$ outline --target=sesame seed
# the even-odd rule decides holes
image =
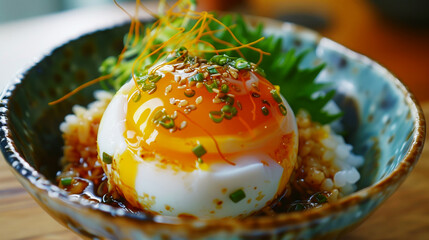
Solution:
[[[195,110],[196,108],[196,106],[194,105],[188,105],[187,108],[191,110]]]
[[[203,74],[205,79],[206,78],[210,75],[209,74],[208,72],[204,72]]]
[[[235,79],[239,78],[238,77],[238,72],[229,70],[230,75]]]
[[[130,139],[134,138],[136,134],[136,132],[131,130],[128,130],[127,133],[127,138]]]
[[[239,72],[237,71],[239,70],[229,65],[229,71]]]
[[[169,93],[169,91],[170,93],[172,89],[172,85],[168,85],[165,89],[165,94]]]
[[[200,96],[198,97],[197,97],[195,101],[197,105],[198,104],[201,104],[203,99],[203,98],[204,97]]]
[[[216,103],[221,103],[221,99],[220,99],[216,97],[214,98],[213,99],[213,103],[218,104]]]
[[[184,106],[188,105],[188,101],[186,100],[180,100],[179,104],[178,102],[178,107],[186,107]]]
[[[182,129],[184,129],[187,125],[187,121],[182,121],[179,128]]]
[[[196,85],[197,88],[201,88],[205,85],[201,82],[197,82]],[[193,80],[192,82],[194,82]]]
[[[174,98],[170,98],[169,100],[170,104],[175,105],[176,103],[176,99]]]
[[[252,97],[257,98],[261,97],[259,96],[261,95],[255,92],[253,92],[251,93]]]
[[[212,88],[212,91],[216,93],[219,93],[220,92],[219,89],[215,88]]]
[[[162,66],[159,70],[159,71],[164,72],[171,72],[175,71],[175,70],[174,66],[170,65],[166,65]]]
[[[174,111],[172,115],[171,116],[172,119],[176,119],[178,115],[177,111]]]
[[[227,95],[228,97],[235,98],[235,95],[233,94],[228,93]]]
[[[187,69],[184,69],[184,73],[189,73],[195,70],[190,68],[189,68],[185,68]]]
[[[186,66],[182,63],[178,63],[180,64],[176,64],[175,66],[177,70],[180,70],[184,68]]]
[[[259,91],[259,88],[256,83],[252,83],[251,86],[257,91]]]

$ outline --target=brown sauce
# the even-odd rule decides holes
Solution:
[[[113,207],[120,208],[132,213],[142,213],[146,215],[154,215],[150,213],[134,207],[121,196],[117,191],[113,190],[109,191],[107,181],[107,177],[98,162],[94,162],[93,156],[88,158],[80,158],[79,162],[75,163],[69,163],[65,168],[63,172],[59,172],[57,176],[61,176],[68,172],[72,172],[77,176],[73,177],[71,184],[67,186],[63,186],[59,177],[58,182],[59,186],[67,191],[73,196],[80,197],[92,202],[95,204],[105,204]],[[305,210],[320,206],[327,201],[327,197],[329,196],[330,192],[319,192],[310,194],[304,193],[300,190],[297,187],[302,180],[302,176],[298,173],[297,176],[293,176],[289,190],[282,198],[275,200],[272,205],[266,207],[254,215],[259,216],[271,216],[280,213],[299,211]]]

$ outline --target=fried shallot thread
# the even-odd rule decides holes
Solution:
[[[162,50],[169,44],[177,48],[181,45],[188,47],[188,52],[205,53],[213,52],[217,54],[220,52],[235,51],[242,57],[245,58],[239,49],[246,48],[259,52],[260,56],[257,64],[259,65],[262,60],[264,55],[270,55],[270,54],[252,46],[264,39],[263,37],[251,43],[243,44],[234,34],[231,29],[233,26],[229,27],[218,20],[213,15],[206,12],[197,12],[192,10],[190,1],[179,0],[167,10],[165,16],[155,16],[160,18],[151,27],[146,29],[146,36],[142,38],[142,45],[146,45],[137,59],[133,62],[132,69],[132,79],[140,91],[135,75],[136,65],[139,69],[144,65],[144,61],[151,56],[161,51],[161,55],[165,54]],[[133,39],[131,46],[135,46],[139,40],[141,23],[138,19],[138,8],[141,7],[154,17],[154,14],[149,11],[139,0],[137,0],[136,6],[135,17],[128,12],[115,0],[114,3],[126,14],[131,18],[131,24],[128,33],[125,45],[113,69],[117,69],[119,65],[122,61],[130,43]],[[114,74],[109,74],[90,81],[77,88],[63,97],[50,103],[50,105],[55,104],[64,100],[78,92],[84,88],[103,80],[109,79]],[[163,26],[167,26],[172,29],[178,31],[168,40],[160,45],[154,44],[154,40],[158,37],[159,32]],[[178,17],[183,17],[182,26],[190,19],[197,20],[191,30],[187,31],[182,27],[177,27],[170,23]],[[230,35],[240,46],[235,46],[214,36],[218,30],[227,31]],[[224,45],[228,47],[224,49],[217,49],[211,44],[201,39],[201,37],[208,35],[215,41]],[[196,46],[191,43],[202,43],[214,49],[212,50],[200,50]],[[211,30],[209,24],[213,21],[225,29]],[[188,7],[181,7],[182,2],[186,2]],[[163,0],[160,2],[167,6],[166,2]],[[177,7],[179,12],[173,12]],[[149,51],[152,53],[144,56]],[[158,60],[161,58],[158,55]],[[182,34],[180,38],[177,37]]]
[[[50,105],[54,105],[58,103],[63,101],[81,90],[96,83],[110,78],[114,75],[110,74],[108,74],[92,80],[81,85],[75,89],[65,95],[59,99],[48,103]]]
[[[252,138],[254,137],[254,133],[252,129],[249,125],[241,116],[237,116],[239,121],[243,124],[249,133],[250,133]]]
[[[224,29],[219,29],[217,30],[211,30],[204,33],[203,32],[203,36],[207,35],[211,37],[211,39],[217,42],[226,46],[233,47],[235,46],[233,44],[226,41],[220,39],[213,35],[218,32],[225,31]],[[240,49],[236,49],[237,53],[241,56],[239,57],[245,58]],[[231,28],[235,25],[229,27],[231,27]]]
[[[153,17],[153,18],[157,19],[161,18],[158,15],[153,12],[147,7],[143,4],[142,4],[140,0],[139,0],[137,4],[137,7],[141,7],[144,11]]]

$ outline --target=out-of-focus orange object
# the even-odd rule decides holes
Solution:
[[[351,49],[361,53],[375,60],[388,69],[406,84],[417,97],[421,101],[429,100],[429,28],[415,28],[411,26],[401,25],[386,18],[372,5],[370,0],[356,0],[341,4],[336,0],[251,0],[244,1],[224,0],[200,0],[199,3],[203,9],[212,9],[228,11],[237,10],[250,14],[278,18],[298,13],[321,17],[326,23],[318,25],[324,28],[315,29],[323,35]]]
[[[245,6],[246,1],[244,0],[198,0],[198,7],[202,10],[212,11],[217,10],[226,11],[234,9],[234,10],[241,5],[241,6]]]

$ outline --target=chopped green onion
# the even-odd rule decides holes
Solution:
[[[282,115],[286,116],[287,115],[287,111],[286,107],[282,104],[279,104],[278,106],[280,111]]]
[[[240,201],[246,197],[245,193],[242,189],[238,189],[240,190],[237,190],[229,195],[229,198],[235,203],[239,202]]]
[[[209,117],[216,123],[218,123],[222,122],[222,121],[224,117],[224,113],[220,111],[213,111],[209,112]]]
[[[111,164],[113,159],[111,155],[110,155],[105,152],[103,152],[102,157],[103,162],[107,164]]]
[[[233,97],[231,97],[227,96],[225,100],[226,103],[230,105],[233,105],[235,100]]]
[[[277,103],[281,103],[282,101],[282,100],[280,96],[277,91],[277,90],[274,89],[270,91],[271,94],[274,99]]]
[[[192,149],[192,152],[198,157],[196,158],[200,158],[202,156],[207,153],[206,149],[200,144],[198,145]]]
[[[132,102],[137,102],[141,99],[141,95],[139,91],[136,95],[135,93],[132,99],[134,101]]]
[[[187,57],[188,52],[187,48],[182,46],[183,47],[181,47],[177,50],[176,51],[176,57],[178,58],[182,58]]]
[[[191,89],[186,89],[184,92],[184,94],[186,97],[190,97],[189,98],[194,96],[196,92],[194,91],[196,90]]]
[[[189,81],[193,81],[202,82],[204,79],[204,75],[202,73],[198,73],[194,75],[190,77],[189,76]]]
[[[316,198],[317,202],[321,204],[322,203],[328,202],[327,201],[327,197],[323,194],[320,193],[316,195]]]
[[[212,57],[209,62],[214,63],[221,66],[225,65],[228,61],[228,57],[220,55],[216,55]]]
[[[160,124],[162,126],[167,129],[173,128],[175,126],[174,119],[169,116],[165,113],[165,109],[160,109],[162,110],[157,111],[154,116],[153,118],[153,122],[156,124]]]
[[[229,89],[229,86],[226,84],[222,84],[221,87],[221,92],[226,93],[228,93]]]
[[[236,108],[230,105],[224,105],[220,111],[224,113],[224,117],[229,120],[233,118],[237,113],[238,112]]]
[[[218,72],[216,68],[212,66],[211,66],[207,68],[207,71],[211,74],[217,74]]]
[[[170,117],[166,115],[160,120],[159,119],[159,124],[165,128],[168,129],[173,128],[175,126],[174,119],[173,119]]]
[[[267,107],[265,106],[264,106],[261,108],[263,115],[267,116],[269,113],[269,111]]]
[[[146,85],[144,84],[148,81],[154,83],[158,82],[162,77],[161,75],[155,74],[138,74],[137,78],[137,82],[140,84]]]
[[[213,90],[213,86],[210,84],[209,86],[209,84],[205,84],[205,86],[208,92],[211,93],[213,92],[212,88]]]
[[[235,60],[235,64],[234,67],[239,70],[244,69],[250,69],[250,67],[251,67],[249,62],[242,58],[239,58]]]
[[[161,118],[162,119],[165,115],[166,117],[165,109],[160,109],[162,110],[158,110],[154,115],[153,120],[154,123],[158,124]]]
[[[163,76],[159,75],[150,75],[148,78],[149,81],[154,83],[158,82],[161,78]]]
[[[155,83],[153,82],[150,82],[142,84],[142,86],[141,86],[143,91],[147,92],[156,90],[157,87]]]
[[[61,178],[61,185],[66,186],[67,186],[71,185],[72,181],[72,178],[70,177],[63,177],[65,178]]]
[[[210,94],[211,93],[214,91],[211,89],[219,87],[218,86],[218,85],[216,81],[213,81],[213,83],[209,84],[204,83],[206,87],[206,88]]]

